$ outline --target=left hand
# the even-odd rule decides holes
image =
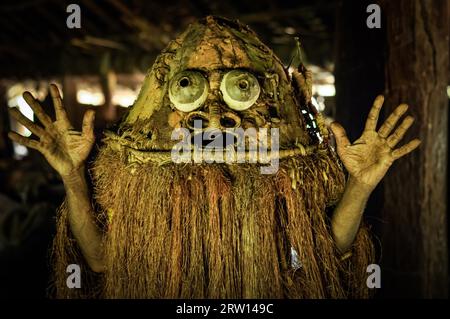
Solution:
[[[411,152],[420,145],[420,139],[415,139],[404,145],[396,149],[393,148],[400,142],[414,121],[413,117],[407,116],[391,135],[391,133],[401,116],[407,111],[408,107],[406,104],[400,104],[387,119],[377,132],[376,129],[379,115],[384,99],[381,95],[376,98],[368,116],[364,130],[360,138],[351,144],[344,129],[340,124],[335,122],[331,124],[331,129],[335,135],[337,147],[337,152],[349,174],[349,178],[353,179],[359,185],[370,191],[372,191],[385,175],[389,168],[395,160]]]

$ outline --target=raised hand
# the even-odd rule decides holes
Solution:
[[[415,139],[398,148],[394,148],[402,139],[409,128],[413,124],[414,120],[411,116],[407,116],[392,134],[392,132],[400,118],[404,115],[408,108],[407,104],[400,104],[387,119],[377,132],[376,129],[379,115],[384,99],[381,95],[376,98],[368,116],[364,130],[361,136],[355,142],[350,143],[344,128],[336,122],[330,125],[336,139],[338,155],[352,178],[360,184],[366,186],[371,190],[380,182],[393,162],[403,156],[411,152],[420,145],[420,139]]]
[[[11,113],[14,118],[30,130],[39,140],[24,137],[14,132],[10,132],[9,136],[12,140],[31,148],[35,149],[42,153],[53,168],[61,175],[66,191],[66,200],[69,212],[68,217],[72,232],[76,239],[88,263],[93,271],[99,272],[104,271],[104,263],[102,243],[102,234],[95,222],[93,209],[84,170],[84,163],[94,143],[94,110],[86,111],[83,118],[82,132],[74,130],[69,121],[60,96],[58,88],[54,85],[50,85],[50,93],[52,97],[56,116],[55,122],[45,113],[40,105],[29,92],[25,92],[23,96],[43,125],[42,127],[34,123],[21,114],[17,109],[12,109]]]
[[[49,163],[63,178],[70,175],[82,168],[91,149],[95,141],[93,124],[94,120],[95,112],[91,110],[86,111],[83,118],[82,132],[74,130],[68,119],[67,114],[63,106],[59,91],[55,84],[51,84],[50,89],[56,116],[55,122],[44,112],[41,106],[31,93],[25,92],[22,96],[30,106],[37,117],[43,125],[43,127],[36,124],[21,114],[17,108],[11,109],[11,115],[19,122],[30,130],[30,131],[40,139],[36,140],[22,136],[14,132],[9,132],[8,136],[14,141],[23,145],[37,150],[42,153]]]

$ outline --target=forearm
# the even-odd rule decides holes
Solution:
[[[66,199],[69,212],[69,221],[72,232],[79,245],[84,256],[91,269],[96,272],[102,272],[104,268],[102,240],[102,235],[95,222],[93,209],[86,180],[84,166],[77,171],[69,175],[63,177],[63,180],[66,192]]]
[[[332,235],[338,249],[343,253],[347,251],[351,246],[354,240],[360,225],[361,219],[368,199],[372,190],[372,189],[367,186],[357,182],[354,178],[350,177],[349,176],[343,196],[335,209],[332,217],[331,224]]]

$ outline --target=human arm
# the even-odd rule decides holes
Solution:
[[[55,110],[56,120],[54,121],[45,113],[36,99],[28,92],[23,93],[23,97],[43,125],[38,125],[21,114],[19,110],[15,108],[11,110],[11,115],[19,122],[30,130],[39,140],[22,136],[14,132],[9,132],[8,136],[14,141],[30,148],[35,149],[41,153],[55,170],[61,175],[66,191],[66,199],[69,211],[69,221],[72,232],[80,247],[87,262],[92,269],[97,272],[103,271],[104,266],[103,259],[102,236],[94,220],[94,213],[85,174],[85,163],[95,141],[93,124],[95,114],[93,110],[89,110],[84,114],[82,132],[74,130],[68,119],[67,114],[63,106],[57,85],[50,85],[50,90]]]
[[[344,253],[350,248],[356,236],[367,201],[371,193],[387,172],[394,161],[410,153],[420,145],[420,140],[415,139],[400,147],[395,149],[415,120],[410,116],[405,117],[401,124],[394,130],[398,121],[406,112],[409,107],[405,104],[400,104],[377,131],[376,128],[380,111],[384,100],[383,96],[378,96],[375,100],[366,122],[365,128],[361,137],[351,144],[343,127],[339,123],[334,123],[330,126],[336,138],[337,152],[340,158],[349,174],[344,192],[332,215],[331,224],[332,235],[339,250]]]

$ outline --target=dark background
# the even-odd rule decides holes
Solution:
[[[97,107],[96,129],[100,138],[102,129],[118,120],[126,109],[117,105],[112,98],[121,86],[137,92],[145,73],[164,46],[190,23],[211,14],[237,19],[249,25],[287,66],[296,52],[294,37],[300,37],[303,61],[314,71],[316,88],[322,85],[334,86],[336,93],[322,95],[316,90],[315,98],[325,106],[323,111],[329,118],[341,121],[353,141],[361,133],[368,111],[375,96],[381,93],[386,95],[384,115],[388,114],[401,102],[408,103],[416,123],[404,140],[419,137],[423,143],[418,151],[394,164],[387,176],[371,197],[365,215],[377,239],[377,253],[382,272],[382,288],[377,291],[376,298],[448,298],[448,245],[447,193],[449,76],[449,28],[450,6],[447,0],[350,1],[283,1],[269,0],[247,1],[173,1],[82,0],[75,2],[81,6],[81,29],[69,29],[66,25],[68,2],[52,0],[2,1],[0,5],[0,298],[22,297],[45,298],[50,274],[48,249],[55,230],[54,222],[55,210],[63,199],[64,190],[58,177],[38,153],[31,151],[25,156],[16,150],[5,134],[16,125],[9,117],[7,109],[18,90],[30,87],[42,93],[41,99],[51,113],[45,89],[47,82],[56,81],[63,90],[65,105],[73,122],[78,125],[86,108],[91,106],[76,99],[80,85],[98,85],[105,99]],[[371,2],[381,6],[381,29],[368,29],[366,8]]]

